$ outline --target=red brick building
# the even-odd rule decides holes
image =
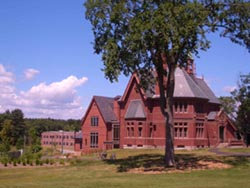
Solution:
[[[77,141],[77,139],[75,139],[80,134],[81,136],[81,132],[67,131],[46,131],[48,132],[43,132],[41,136],[41,143],[42,147],[54,147],[54,148],[62,151],[63,153],[63,150],[76,150],[75,147],[78,147],[78,143],[76,142],[75,144],[75,140]],[[80,149],[80,144],[79,147]]]
[[[137,75],[133,73],[123,95],[113,98],[98,96],[94,96],[90,104],[82,121],[82,151],[87,152],[94,150],[101,150],[115,148],[162,148],[165,144],[165,121],[160,109],[159,90],[157,86],[152,87],[154,92],[145,91],[137,87],[140,81]],[[222,143],[231,144],[236,143],[236,128],[225,113],[220,110],[220,104],[217,98],[202,78],[196,77],[191,66],[188,70],[177,68],[175,74],[176,81],[174,95],[174,125],[175,135],[174,144],[176,148],[195,148],[216,146]]]

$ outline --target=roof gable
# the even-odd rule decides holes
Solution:
[[[143,108],[143,104],[141,100],[131,100],[129,104],[128,108],[125,115],[125,119],[140,118],[146,118],[146,115]]]
[[[114,98],[99,96],[95,96],[93,97],[103,118],[106,123],[108,122],[115,121],[117,120],[116,116],[113,110],[114,110]]]
[[[139,80],[138,76],[137,76],[135,72],[131,77],[128,84],[127,85],[126,89],[120,100],[122,101],[126,101],[126,100],[128,97],[132,88],[133,88],[133,84],[134,84],[138,85],[140,81]],[[138,91],[141,95],[141,97],[145,99],[146,97],[146,95],[143,89],[139,87],[138,86]]]
[[[90,112],[93,105],[94,104],[96,104],[100,114],[105,122],[105,123],[118,120],[117,119],[116,116],[113,110],[114,108],[114,103],[113,105],[114,99],[114,98],[99,96],[93,96],[93,97],[89,106],[85,114],[85,115],[82,120],[82,125],[83,125],[89,113]]]

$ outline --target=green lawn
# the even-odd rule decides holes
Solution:
[[[221,150],[221,151],[230,153],[234,152],[232,153],[250,153],[250,148],[224,148],[219,150]]]
[[[162,165],[163,150],[116,150],[117,160],[113,161],[109,160],[105,161],[96,160],[95,155],[91,155],[76,164],[70,166],[56,167],[42,167],[19,169],[21,168],[12,169],[4,168],[0,169],[0,188],[84,188],[135,188],[139,187],[150,188],[159,188],[163,187],[176,188],[221,188],[226,187],[230,188],[241,187],[246,187],[250,185],[250,159],[242,157],[221,157],[210,154],[207,150],[187,151],[177,151],[176,158],[179,163],[185,161],[195,165],[198,160],[203,159],[209,161],[224,161],[222,162],[233,164],[234,166],[228,169],[206,170],[188,170],[181,172],[168,172],[160,174],[141,174],[129,173],[128,171],[134,168],[141,167],[150,168],[160,166]]]

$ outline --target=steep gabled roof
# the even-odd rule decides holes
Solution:
[[[210,103],[220,104],[219,100],[218,99],[203,79],[195,77],[194,75],[190,74],[188,74],[185,70],[178,67],[175,72],[175,82],[174,97],[196,98],[197,98],[209,100]],[[146,93],[146,97],[159,97],[159,93],[157,93],[153,94],[148,91],[144,93]]]
[[[136,73],[133,73],[131,76],[129,81],[124,92],[124,93],[120,99],[121,101],[125,101],[127,97],[129,94],[130,89],[132,88],[132,84],[136,83],[136,85],[139,84],[140,80]],[[142,88],[138,88],[138,91],[141,93],[142,97],[146,97],[144,98],[148,97],[147,95]]]
[[[217,116],[218,112],[216,111],[212,111],[208,113],[210,114],[207,115],[207,119],[210,120],[215,120]]]
[[[117,119],[113,110],[114,110],[114,98],[99,96],[94,96],[93,99],[96,103],[101,114],[102,114],[103,118],[106,123],[109,122],[117,120]]]
[[[200,88],[196,81],[194,77],[193,78],[185,71],[179,68],[177,68],[175,74],[175,82],[174,97],[190,97],[195,98],[208,99],[207,95],[203,92],[202,88]]]
[[[220,104],[219,100],[218,99],[213,92],[208,86],[204,80],[199,78],[196,78],[196,81],[199,86],[207,96],[209,100],[209,102],[213,103]]]
[[[213,103],[220,104],[219,100],[218,99],[213,92],[206,83],[203,79],[195,77],[194,75],[190,74],[188,74],[185,70],[178,68],[177,67],[175,74],[176,83],[175,84],[175,88],[174,97],[192,97],[204,99],[208,99],[210,103]]]
[[[143,104],[141,100],[139,99],[137,100],[131,100],[129,104],[128,108],[125,115],[125,119],[136,118],[146,118],[146,116],[143,108]]]

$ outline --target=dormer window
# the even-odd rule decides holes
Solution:
[[[91,119],[91,126],[98,126],[98,116],[92,116]]]

